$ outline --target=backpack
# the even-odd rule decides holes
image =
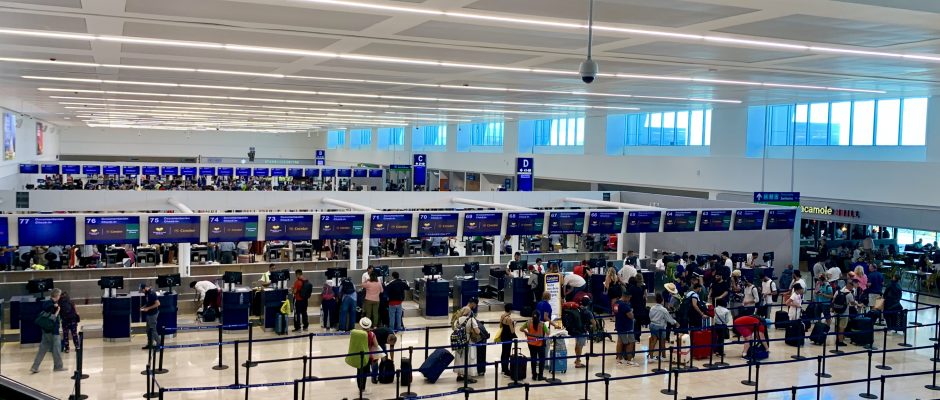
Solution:
[[[56,327],[56,318],[53,314],[49,312],[44,311],[39,313],[39,314],[34,321],[37,326],[45,333],[53,333]]]
[[[468,318],[464,323],[459,325],[452,331],[450,339],[451,345],[451,349],[454,351],[464,350],[469,344],[469,337],[467,328],[467,324],[469,323],[470,319]]]
[[[571,336],[579,336],[585,334],[580,311],[575,309],[564,309],[562,313],[562,324]]]
[[[841,314],[845,312],[848,308],[847,293],[841,290],[839,290],[838,294],[833,298],[832,305],[832,309],[833,313],[837,314]]]
[[[325,284],[322,290],[321,297],[323,301],[332,300],[335,298],[335,294],[330,286]]]
[[[313,287],[311,283],[307,280],[305,280],[301,287],[300,291],[300,295],[302,299],[307,300],[312,296]]]
[[[353,284],[350,280],[346,279],[345,279],[341,282],[340,289],[341,293],[345,295],[355,294],[355,289]]]
[[[676,319],[680,327],[688,327],[689,323],[689,314],[692,308],[691,303],[693,299],[691,295],[682,300],[676,313]]]

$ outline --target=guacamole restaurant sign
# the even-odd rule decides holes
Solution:
[[[827,206],[801,206],[801,210],[803,214],[818,215],[833,216],[849,218],[861,218],[861,214],[859,210],[837,209]]]

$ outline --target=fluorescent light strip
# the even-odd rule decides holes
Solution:
[[[595,109],[603,109],[636,111],[640,108],[631,107],[595,106],[575,104],[544,103],[528,102],[516,102],[492,100],[476,100],[444,98],[408,96],[369,94],[298,90],[275,89],[208,85],[202,85],[156,82],[111,80],[42,76],[25,75],[21,78],[33,80],[62,81],[71,82],[147,86],[172,87],[238,91],[251,91],[311,95],[322,96],[351,97],[419,101],[440,102],[490,104],[528,106],[562,108]]]
[[[564,112],[540,112],[513,110],[497,110],[460,108],[448,107],[424,107],[366,103],[347,103],[301,100],[244,97],[224,96],[211,96],[201,95],[137,92],[115,91],[80,89],[58,88],[51,88],[39,87],[38,91],[52,92],[111,94],[137,96],[172,97],[175,98],[198,98],[232,100],[282,103],[297,104],[311,104],[345,106],[391,109],[442,110],[452,110],[468,112],[477,112],[497,114],[502,114],[506,113],[513,114],[554,115],[567,115],[570,113]]]
[[[59,102],[65,109],[74,110],[110,110],[114,109],[142,111],[158,111],[194,114],[250,116],[272,116],[285,118],[298,117],[313,117],[322,116],[345,117],[356,117],[366,120],[370,118],[435,121],[448,122],[470,122],[470,119],[457,119],[440,116],[436,117],[369,115],[342,113],[300,113],[292,111],[287,111],[233,109],[201,107],[163,106],[151,105],[143,109],[141,105],[121,104],[107,104],[72,102]]]
[[[287,54],[310,57],[349,59],[377,62],[411,64],[473,69],[484,69],[543,74],[577,76],[577,71],[511,67],[482,64],[474,64],[432,60],[427,60],[367,55],[333,53],[292,49],[200,42],[140,38],[99,35],[71,34],[65,33],[63,38],[72,38],[78,40],[96,40],[106,38],[112,41],[120,41],[120,39],[126,39],[132,42],[139,42],[143,41],[153,45],[187,47],[205,47],[238,51],[261,53]],[[0,34],[32,36],[47,33],[46,31],[33,31],[9,29],[0,29]],[[622,77],[618,74],[599,74],[599,76],[614,77]]]
[[[113,128],[142,129],[180,131],[216,131],[216,129],[200,127],[176,127],[158,126],[146,125],[124,124],[112,124],[108,123],[104,124],[94,123],[89,123],[85,126],[96,128],[98,127]],[[283,130],[261,129],[225,129],[224,132],[249,132],[272,133],[295,133],[302,132],[305,130]]]
[[[701,41],[736,44],[754,47],[766,47],[805,53],[831,53],[881,57],[904,57],[929,61],[940,62],[940,57],[929,55],[906,54],[839,47],[831,47],[815,46],[790,42],[740,38],[724,36],[690,34],[678,32],[648,29],[641,29],[620,27],[602,24],[593,24],[593,30],[604,32],[612,32],[630,35],[637,35],[663,37],[687,41]],[[303,0],[307,2],[347,7],[442,16],[463,19],[488,20],[492,21],[580,30],[588,29],[587,24],[581,23],[563,22],[559,20],[553,20],[504,16],[463,11],[458,12],[414,7],[398,7],[358,1],[328,0]]]
[[[220,116],[200,114],[191,114],[172,112],[125,111],[106,111],[86,110],[82,112],[91,114],[80,114],[76,116],[91,115],[97,115],[101,116],[112,115],[139,116],[158,116],[170,118],[185,118],[209,120],[210,119],[216,119],[220,121],[229,120],[248,121],[244,118],[236,118],[241,115],[228,115]],[[371,119],[367,120],[359,119],[341,118],[343,117],[333,118],[322,117],[320,118],[304,117],[292,118],[270,117],[263,117],[253,116],[253,120],[270,120],[290,122],[309,122],[313,121],[322,122],[332,122],[357,123],[370,124],[374,123],[381,124],[402,124],[404,121],[381,119]]]

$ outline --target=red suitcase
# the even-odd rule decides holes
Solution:
[[[691,333],[692,357],[697,360],[708,359],[712,351],[712,331],[706,328],[705,330],[698,331],[694,331]]]

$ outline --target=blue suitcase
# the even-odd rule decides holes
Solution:
[[[454,355],[446,349],[437,349],[423,362],[419,370],[429,383],[435,383],[440,377],[443,372],[454,360]]]
[[[567,373],[567,350],[559,348],[554,351],[554,360],[549,359],[548,372],[563,373]],[[551,350],[547,356],[552,357]]]

